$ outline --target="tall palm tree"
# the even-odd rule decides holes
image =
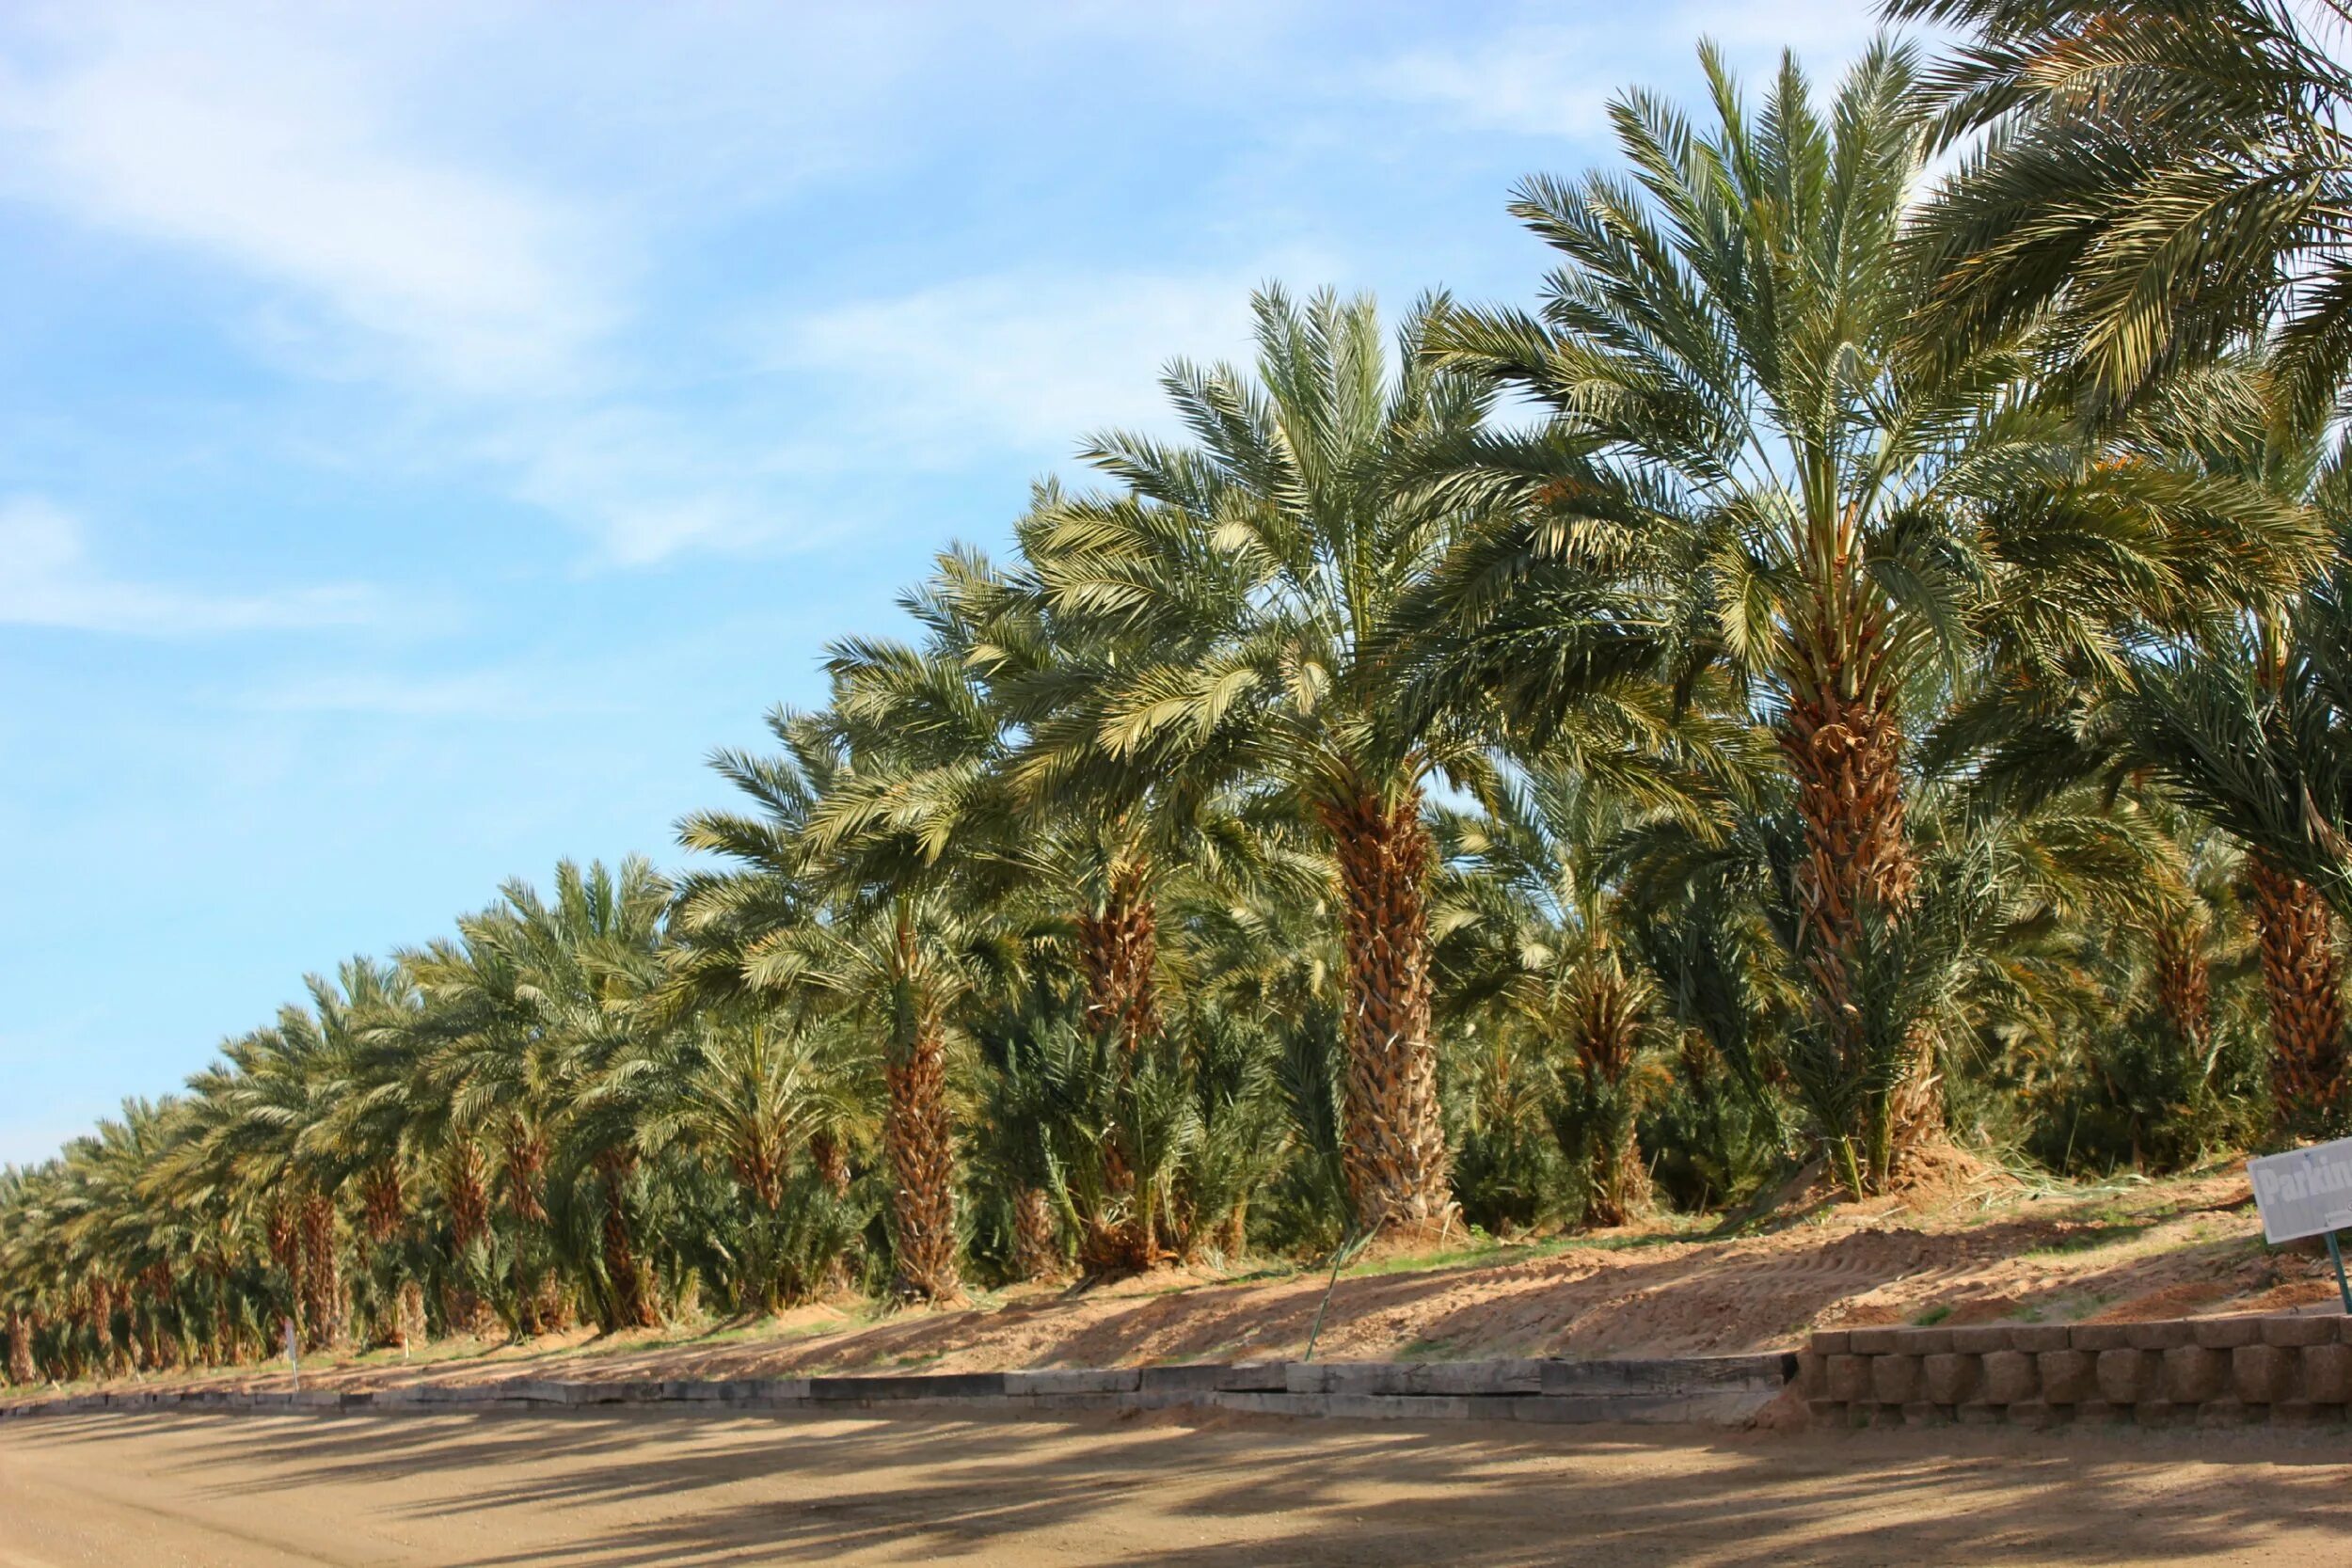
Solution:
[[[2340,398],[2352,362],[2352,140],[2345,135],[2352,74],[2337,48],[2352,8],[2330,0],[1884,0],[1887,15],[1959,28],[1963,40],[1930,74],[1947,139],[1987,131],[1920,214],[1914,238],[1931,276],[1915,330],[1923,342],[1964,353],[2030,323],[2046,324],[2097,410],[2129,402],[2182,365],[2273,335],[2299,406],[2322,412]]]
[[[1135,775],[1257,787],[1317,830],[1332,852],[1345,939],[1347,1178],[1358,1227],[1401,1239],[1443,1230],[1453,1218],[1433,1042],[1426,886],[1433,850],[1422,815],[1424,784],[1438,768],[1476,767],[1479,752],[1464,728],[1406,721],[1400,671],[1385,646],[1391,613],[1438,563],[1461,526],[1456,511],[1423,498],[1413,483],[1424,450],[1466,440],[1485,417],[1488,397],[1465,377],[1432,372],[1421,349],[1429,305],[1408,314],[1391,362],[1373,302],[1323,293],[1302,304],[1275,288],[1256,297],[1257,373],[1175,363],[1163,382],[1194,444],[1178,446],[1123,432],[1096,436],[1083,456],[1119,487],[1111,493],[1049,498],[1023,537],[1048,604],[1069,621],[1091,620],[1131,655],[1096,670],[1087,690],[1073,692],[1060,725]]]
[[[1984,640],[2034,657],[2113,667],[2149,616],[2178,618],[2260,563],[2261,525],[2203,508],[2191,527],[2082,461],[2061,420],[2019,393],[2026,360],[2005,341],[1931,372],[1899,352],[1918,287],[1896,245],[1929,151],[1925,100],[1910,51],[1881,43],[1855,64],[1826,106],[1787,60],[1755,112],[1717,55],[1703,48],[1712,122],[1703,131],[1648,93],[1625,94],[1612,114],[1631,179],[1530,180],[1514,209],[1565,259],[1548,280],[1543,312],[1455,310],[1432,331],[1438,356],[1542,404],[1550,416],[1542,431],[1473,448],[1447,485],[1498,521],[1470,539],[1419,611],[1436,691],[1469,684],[1498,694],[1524,725],[1549,722],[1590,689],[1567,678],[1530,687],[1525,669],[1590,673],[1646,648],[1677,689],[1696,695],[1710,678],[1776,736],[1804,836],[1792,884],[1797,948],[1827,1048],[1867,1089],[1856,1112],[1873,1125],[1936,1126],[1922,1043],[1890,1045],[1907,1060],[1871,1064],[1858,997],[1915,901],[1915,863],[1906,829],[1906,736]],[[1876,1188],[1891,1174],[1877,1156],[1858,1179]]]

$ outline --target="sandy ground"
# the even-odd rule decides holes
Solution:
[[[1876,1323],[2150,1319],[2249,1310],[2341,1311],[2324,1259],[2264,1247],[2242,1174],[2096,1191],[2037,1193],[1995,1182],[1915,1209],[1824,1204],[1783,1214],[1763,1233],[1725,1238],[1660,1231],[1609,1233],[1435,1263],[1402,1260],[1339,1279],[1315,1353],[1323,1359],[1464,1359],[1518,1356],[1656,1356],[1749,1353],[1796,1346],[1811,1328]],[[1159,1274],[1096,1288],[1021,1288],[963,1309],[875,1313],[869,1303],[821,1305],[714,1334],[628,1335],[596,1340],[584,1332],[507,1346],[442,1343],[410,1365],[383,1351],[339,1369],[306,1362],[306,1384],[374,1387],[427,1375],[445,1382],[525,1374],[590,1379],[778,1376],[827,1370],[967,1370],[1298,1356],[1327,1283],[1320,1273],[1295,1270],[1232,1278]],[[237,1386],[281,1386],[279,1368],[210,1376]]]
[[[1450,1259],[1394,1259],[1339,1278],[1315,1349],[1321,1359],[1453,1360],[1524,1356],[1665,1356],[1740,1354],[1796,1347],[1812,1328],[1877,1323],[2112,1321],[2248,1311],[2342,1311],[2323,1256],[2270,1251],[2262,1243],[2244,1176],[2235,1174],[2090,1191],[2030,1191],[1992,1179],[1923,1206],[1793,1204],[1758,1233],[1724,1236],[1661,1230],[1600,1233]],[[409,1362],[384,1349],[340,1360],[305,1357],[305,1386],[378,1387],[422,1379],[454,1383],[522,1375],[594,1380],[785,1376],[824,1371],[971,1370],[1298,1357],[1327,1287],[1325,1274],[1285,1266],[1230,1276],[1160,1273],[1096,1287],[1021,1287],[961,1308],[886,1312],[861,1299],[808,1306],[777,1319],[598,1338],[583,1330],[518,1343],[436,1342]],[[118,1377],[104,1386],[284,1387],[285,1366],[276,1362],[244,1369]]]
[[[1558,1564],[1643,1565],[2175,1563],[2344,1564],[2352,1549],[2352,1506],[2342,1433],[1923,1432],[1785,1434],[1327,1422],[1085,1420],[1056,1424],[577,1413],[564,1416],[58,1418],[0,1429],[0,1567],[287,1568],[295,1564],[596,1568],[785,1564]]]

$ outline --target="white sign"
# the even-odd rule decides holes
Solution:
[[[2352,1229],[2352,1137],[2249,1161],[2248,1170],[2267,1242],[2276,1244],[2337,1230]]]

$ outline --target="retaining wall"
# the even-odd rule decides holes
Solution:
[[[580,1382],[526,1379],[462,1384],[415,1383],[369,1390],[236,1391],[198,1387],[82,1394],[0,1406],[0,1418],[122,1410],[285,1411],[450,1411],[618,1405],[771,1411],[957,1412],[1012,1417],[1194,1407],[1298,1417],[1588,1422],[1741,1422],[1781,1395],[1799,1367],[1796,1354],[1773,1354],[1643,1361],[1316,1362],[712,1381]]]
[[[2009,1422],[2038,1426],[2068,1421],[2130,1421],[2144,1425],[2342,1422],[2352,1398],[2352,1317],[2329,1316],[2243,1316],[2128,1323],[2021,1324],[1911,1328],[1865,1328],[1818,1333],[1799,1357],[1799,1387],[1815,1419],[1839,1424]]]

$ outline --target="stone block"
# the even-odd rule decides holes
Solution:
[[[1848,1348],[1849,1353],[1861,1355],[1879,1355],[1898,1351],[1903,1329],[1894,1326],[1873,1326],[1850,1330]]]
[[[1947,1424],[1951,1420],[1952,1406],[1927,1401],[1920,1401],[1907,1403],[1901,1407],[1903,1419],[1907,1426],[1935,1426]]]
[[[2079,1323],[2069,1326],[2069,1344],[2072,1349],[2096,1354],[2130,1348],[2129,1325],[2119,1323]]]
[[[2352,1345],[2340,1344],[2311,1346],[2301,1351],[2302,1398],[2323,1404],[2344,1404],[2352,1402]]]
[[[1222,1364],[1194,1364],[1142,1367],[1138,1371],[1138,1389],[1148,1393],[1184,1394],[1210,1392],[1226,1386],[1222,1381],[1232,1369]]]
[[[2010,1350],[2012,1325],[1987,1324],[1956,1327],[1952,1331],[1952,1349],[1954,1353],[1981,1354]]]
[[[2161,1361],[2156,1353],[2129,1349],[2112,1349],[2097,1353],[2094,1374],[2101,1398],[2120,1405],[2131,1405],[2160,1392]]]
[[[1809,1350],[1799,1353],[1796,1383],[1800,1397],[1809,1400],[1825,1399],[1827,1394],[1826,1357],[1818,1353]]]
[[[2171,1402],[2159,1398],[2140,1400],[2133,1408],[2133,1418],[2136,1423],[2143,1427],[2163,1428],[2176,1424],[2183,1408],[2175,1405]],[[2195,1406],[2185,1407],[2192,1416]]]
[[[2263,1342],[2271,1346],[2298,1348],[2337,1343],[2339,1335],[2337,1320],[2332,1317],[2292,1315],[2265,1318],[2261,1323]]]
[[[1406,1369],[1405,1392],[1439,1396],[1498,1397],[1537,1393],[1543,1389],[1543,1362],[1527,1359],[1422,1363]]]
[[[2263,1337],[2263,1319],[2248,1315],[2191,1321],[2192,1343],[2201,1348],[2212,1350],[2230,1350],[2260,1343]]]
[[[2275,1424],[2285,1426],[2314,1426],[2332,1425],[2344,1419],[2342,1406],[2318,1404],[2307,1400],[2294,1399],[2275,1402],[2269,1406],[2269,1419]]]
[[[975,1372],[947,1374],[813,1377],[807,1380],[809,1399],[822,1402],[909,1401],[930,1398],[1000,1397],[1005,1391],[1004,1373]]]
[[[1828,1356],[1827,1374],[1829,1397],[1845,1403],[1865,1403],[1873,1399],[1868,1358],[1848,1354],[1838,1354]]]
[[[2094,1398],[2079,1402],[2072,1407],[2074,1418],[2078,1424],[2110,1424],[2129,1421],[2132,1418],[2132,1405],[2116,1403],[2101,1399]]]
[[[1139,1388],[1139,1374],[1137,1369],[1085,1369],[1055,1370],[1051,1369],[1001,1373],[1003,1393],[1032,1396],[1133,1392]]]
[[[1945,1327],[1932,1326],[1912,1328],[1905,1331],[1898,1347],[1904,1353],[1924,1356],[1932,1354],[1949,1354],[1952,1350],[1952,1330]]]
[[[2135,1349],[2162,1352],[2194,1344],[2191,1323],[2181,1320],[2162,1320],[2125,1325],[2128,1344]]]
[[[2005,1405],[2035,1400],[2039,1394],[2039,1382],[2035,1357],[2020,1351],[2004,1351],[1989,1353],[1982,1357],[1985,1398],[1989,1403]]]
[[[2071,1326],[2064,1324],[2019,1324],[2011,1330],[2010,1348],[2029,1354],[2068,1349],[2071,1341]]]
[[[2227,1354],[2208,1347],[2184,1346],[2164,1351],[2162,1387],[2166,1398],[2177,1404],[2198,1405],[2222,1397],[2229,1386],[2229,1359]]]
[[[1981,1364],[1979,1356],[1948,1353],[1926,1355],[1922,1359],[1922,1371],[1928,1399],[1939,1404],[1959,1405],[1977,1400],[1981,1388]]]
[[[1869,1357],[1872,1397],[1883,1405],[1901,1405],[1918,1399],[1920,1390],[1920,1358],[1911,1354],[1890,1354]]]
[[[1843,1423],[1847,1407],[1843,1402],[1823,1398],[1806,1400],[1806,1407],[1811,1418],[1818,1423],[1836,1425]]]
[[[2261,1343],[2239,1346],[2231,1351],[2232,1383],[2237,1399],[2250,1404],[2266,1405],[2296,1397],[2299,1353],[2294,1349]]]
[[[2087,1352],[2067,1348],[2042,1351],[2036,1356],[2042,1398],[2053,1404],[2073,1405],[2098,1397],[2094,1357]]]
[[[1981,1401],[1960,1403],[1955,1410],[1956,1420],[1962,1425],[1996,1425],[2004,1418],[2002,1409]]]
[[[1813,1333],[1810,1339],[1809,1348],[1815,1353],[1825,1356],[1850,1353],[1850,1332],[1842,1330],[1820,1330]]]
[[[2005,1407],[2006,1418],[2010,1424],[2037,1430],[2045,1429],[2061,1423],[2064,1418],[2060,1409],[2040,1399],[2015,1402]]]
[[[2199,1404],[2196,1415],[2197,1424],[2203,1427],[2230,1427],[2244,1426],[2260,1420],[2265,1412],[2265,1407],[2250,1405],[2233,1397],[2226,1395]]]

